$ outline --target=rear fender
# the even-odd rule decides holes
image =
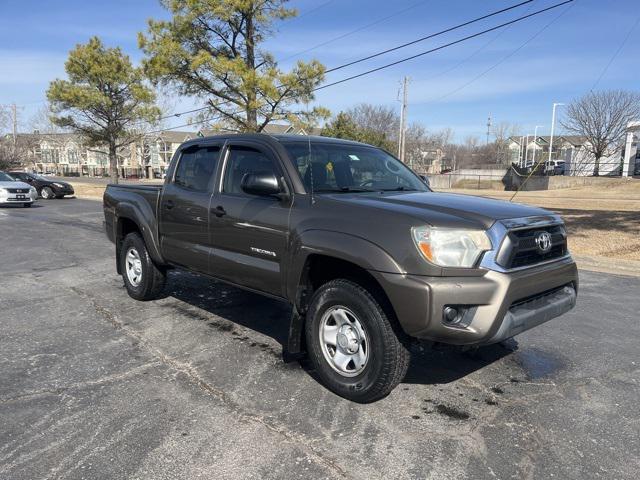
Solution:
[[[130,220],[136,224],[144,240],[148,253],[156,264],[163,265],[166,263],[161,253],[158,236],[156,213],[147,202],[140,204],[123,201],[118,204],[115,211],[116,221],[116,248],[118,253],[124,236],[122,228],[124,219]]]

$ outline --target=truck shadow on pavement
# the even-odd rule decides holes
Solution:
[[[286,345],[291,308],[287,303],[273,299],[194,274],[181,271],[172,271],[169,276],[165,295],[207,312],[221,320],[212,322],[208,316],[198,315],[196,310],[186,306],[175,307],[179,313],[208,323],[211,327],[233,336],[237,339],[245,340],[249,346],[262,349],[280,357],[282,347]],[[517,342],[506,345],[498,344],[466,352],[453,348],[431,348],[418,343],[411,346],[412,355],[409,369],[403,383],[432,385],[454,382],[511,354],[517,347]],[[258,339],[248,338],[237,332],[236,326],[241,326],[271,338],[280,345],[276,349]],[[307,362],[302,361],[303,366],[310,375],[316,377]]]

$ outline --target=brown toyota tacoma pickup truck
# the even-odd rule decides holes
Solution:
[[[454,345],[479,346],[500,342],[565,313],[575,306],[578,283],[577,268],[567,249],[566,231],[561,217],[543,209],[479,197],[432,192],[424,180],[391,155],[373,146],[333,138],[244,134],[200,138],[182,144],[172,160],[163,185],[152,186],[108,185],[104,197],[106,235],[115,243],[117,267],[131,298],[150,301],[162,293],[169,268],[188,269],[292,304],[288,340],[284,350],[287,358],[308,357],[324,384],[339,395],[358,402],[370,402],[385,396],[404,378],[409,362],[408,344],[415,339]]]

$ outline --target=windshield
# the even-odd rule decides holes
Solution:
[[[402,163],[381,149],[366,146],[341,143],[329,143],[308,141],[281,142],[289,154],[306,188],[315,192],[355,192],[378,191],[417,191],[426,192],[430,191],[423,181]]]
[[[12,177],[7,174],[3,172],[0,172],[0,181],[5,182],[13,182],[15,181]]]
[[[31,177],[38,180],[47,181],[51,181],[51,179],[42,175],[33,173],[31,174],[27,174]]]

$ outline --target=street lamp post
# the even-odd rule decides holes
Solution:
[[[552,158],[552,151],[554,135],[555,122],[556,112],[556,108],[559,106],[566,105],[563,103],[553,103],[552,114],[551,132],[550,137],[549,152],[548,161],[551,162]]]
[[[521,168],[523,165],[523,154],[522,154],[524,150],[524,136],[521,136],[520,138],[520,142],[518,156],[518,162]]]
[[[534,141],[533,160],[532,158],[533,163],[532,165],[535,169],[535,164],[537,145],[537,134],[538,128],[542,128],[545,126],[542,126],[536,125],[534,129]]]

